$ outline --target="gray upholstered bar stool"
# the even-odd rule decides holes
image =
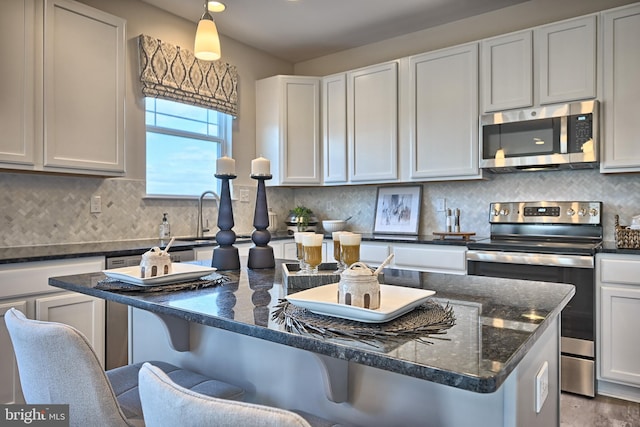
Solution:
[[[145,426],[138,389],[138,373],[143,363],[121,367],[105,372],[102,368],[98,358],[84,335],[71,326],[59,323],[39,321],[28,319],[18,310],[11,308],[5,315],[5,321],[15,352],[24,397],[28,404],[69,404],[70,425],[84,427],[93,425],[110,426]],[[225,399],[240,399],[245,392],[240,388],[163,362],[153,362],[174,381],[186,388],[208,396]]]
[[[160,369],[150,363],[144,363],[139,373],[139,385],[143,411],[147,427],[179,426],[184,427],[209,426],[227,427],[246,426],[275,427],[336,427],[340,425],[319,417],[302,412],[296,412],[268,406],[236,401],[227,400],[203,395],[180,386],[174,382]]]

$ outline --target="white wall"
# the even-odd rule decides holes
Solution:
[[[84,3],[127,20],[126,109],[126,162],[127,178],[145,179],[145,143],[144,104],[139,83],[137,37],[143,33],[192,51],[196,27],[196,23],[184,19],[137,0],[79,0]],[[255,80],[277,74],[293,74],[293,65],[270,56],[258,50],[221,35],[222,60],[237,66],[239,73],[239,109],[238,118],[234,121],[233,132],[234,157],[236,161],[238,177],[234,182],[238,185],[255,185],[250,178],[250,162],[255,156]]]

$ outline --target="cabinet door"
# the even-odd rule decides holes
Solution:
[[[15,307],[27,316],[27,304],[26,300],[17,300],[0,303],[0,359],[2,362],[0,364],[0,404],[11,404],[24,403],[24,399],[22,395],[15,355],[11,341],[4,320],[4,315],[10,308]]]
[[[637,331],[638,324],[640,324],[640,287],[634,287],[611,286],[606,285],[601,287],[601,321],[602,327],[601,342],[601,377],[631,385],[640,386],[640,335]]]
[[[3,0],[0,4],[0,55],[3,59],[0,62],[0,127],[2,134],[0,141],[0,162],[6,162],[15,165],[22,165],[29,170],[34,164],[34,133],[36,125],[34,107],[36,55],[35,48],[35,7],[34,0]]]
[[[581,18],[541,27],[536,29],[536,59],[539,82],[540,104],[565,102],[596,97],[596,15],[592,15]]]
[[[410,141],[411,179],[435,178],[454,179],[479,177],[478,140],[478,48],[476,43],[412,57],[410,61],[410,84],[411,102],[409,109],[411,116]]]
[[[103,367],[104,365],[105,319],[105,301],[100,299],[81,294],[73,293],[65,293],[65,294],[46,297],[36,298],[35,302],[36,316],[37,320],[58,322],[70,325],[82,332],[87,338],[97,355]]]
[[[484,40],[481,42],[482,56],[481,75],[483,111],[486,112],[533,106],[532,46],[532,31],[526,31],[516,33]]]
[[[346,108],[346,74],[339,74],[323,78],[322,83],[322,113],[323,155],[324,182],[329,184],[338,183],[346,183],[348,178],[347,173],[347,131]]]
[[[348,134],[349,176],[350,182],[380,182],[398,179],[397,166],[398,98],[397,78],[398,72],[397,62],[390,62],[349,72],[347,76],[347,112]]]
[[[638,44],[640,37],[640,4],[603,13],[603,30],[604,34],[603,45],[603,97],[604,133],[603,134],[601,172],[640,172],[640,144],[637,139],[640,134],[640,120],[638,120],[638,101],[640,97],[640,80],[637,75],[640,68],[640,51]]]
[[[124,174],[124,116],[125,24],[124,20],[76,2],[65,0],[46,0],[45,5],[44,90],[45,131],[44,136],[44,168],[56,168],[79,169],[86,173],[113,174]]]
[[[320,89],[319,78],[299,76],[276,76],[256,81],[256,154],[270,159],[273,179],[266,181],[266,185],[319,185],[322,179],[320,141]]]

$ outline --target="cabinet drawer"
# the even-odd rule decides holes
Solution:
[[[625,258],[621,259],[601,259],[599,264],[600,270],[600,278],[602,282],[635,285],[640,285],[640,257],[636,259]]]
[[[394,245],[395,260],[395,266],[399,268],[412,268],[430,271],[464,274],[466,273],[466,248],[462,247],[449,247],[441,245],[420,245],[411,244],[407,245]]]
[[[105,257],[88,257],[86,258],[53,260],[0,265],[0,298],[48,292],[61,292],[61,289],[50,287],[48,284],[49,277],[77,274],[88,273],[100,271],[105,268]]]
[[[381,264],[388,256],[390,252],[389,245],[383,244],[384,245],[375,244],[371,244],[361,243],[360,250],[360,259],[362,262],[374,264]]]

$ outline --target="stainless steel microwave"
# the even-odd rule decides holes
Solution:
[[[482,115],[480,119],[480,132],[481,168],[499,172],[508,172],[520,170],[537,170],[579,168],[595,168],[598,164],[598,132],[599,102],[594,100],[574,103],[549,105],[543,107],[519,110],[513,110]]]

